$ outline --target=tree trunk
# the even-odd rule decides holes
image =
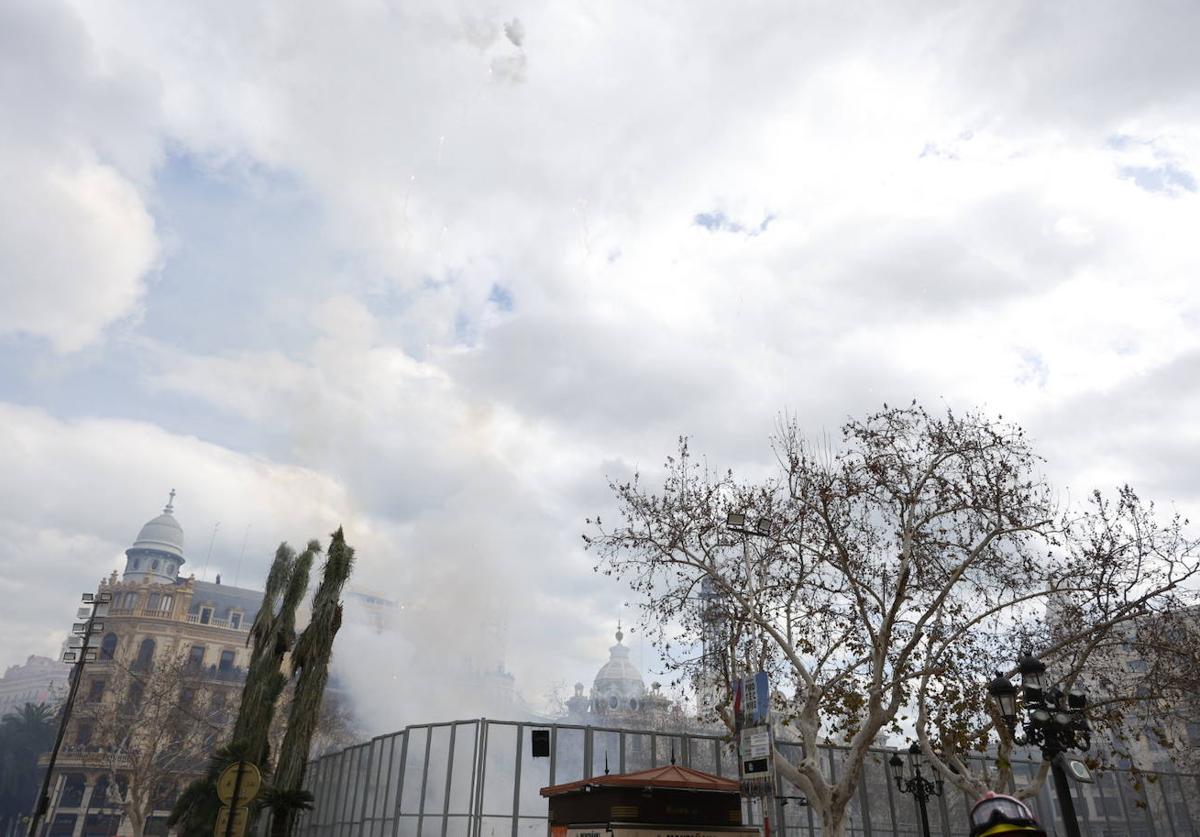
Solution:
[[[819,812],[822,825],[822,837],[844,837],[845,833],[845,807],[836,811],[831,808],[824,809]]]
[[[130,837],[143,837],[145,826],[145,819],[135,812],[131,810],[126,813],[126,818],[129,825],[129,833]]]

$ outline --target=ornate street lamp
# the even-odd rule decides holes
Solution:
[[[999,671],[987,687],[1013,741],[1020,746],[1035,746],[1041,749],[1043,760],[1049,761],[1068,837],[1081,837],[1064,765],[1060,756],[1071,750],[1086,751],[1090,746],[1091,729],[1086,717],[1087,696],[1082,690],[1074,689],[1066,695],[1058,686],[1049,684],[1044,663],[1027,650],[1016,663],[1022,682],[1020,693],[1026,716],[1017,733],[1018,715],[1016,705],[1017,688]]]
[[[898,752],[894,752],[888,762],[898,789],[902,793],[913,795],[918,803],[924,837],[930,837],[927,801],[931,798],[943,795],[943,780],[939,777],[934,780],[926,779],[921,770],[922,753],[919,745],[914,741],[909,748],[909,759],[913,771],[911,776],[905,776],[904,761]]]

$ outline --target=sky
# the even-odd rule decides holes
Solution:
[[[819,436],[888,402],[981,409],[1022,423],[1033,437],[1050,481],[1072,497],[1130,482],[1145,496],[1194,515],[1200,507],[1200,253],[1195,245],[1200,222],[1200,6],[1187,2],[834,3],[386,2],[125,3],[102,0],[0,0],[0,595],[0,667],[57,652],[80,594],[123,563],[123,551],[174,490],[191,573],[258,585],[279,540],[300,544],[343,525],[359,556],[353,585],[412,607],[403,647],[342,644],[347,677],[359,691],[406,679],[405,655],[461,661],[486,645],[534,706],[558,683],[589,682],[624,618],[636,662],[654,668],[621,583],[595,574],[580,541],[587,516],[612,514],[608,480],[657,471],[682,434],[716,467],[759,474],[772,464],[767,438],[785,413]],[[387,714],[387,693],[372,696],[371,725],[436,720]]]

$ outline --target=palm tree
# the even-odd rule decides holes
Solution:
[[[304,773],[327,682],[333,643],[342,621],[341,593],[352,569],[354,549],[345,543],[343,531],[340,527],[332,536],[323,572],[322,582],[314,597],[312,619],[297,641],[292,657],[293,671],[298,673],[295,694],[284,739],[281,746],[269,803],[273,809],[272,837],[288,837],[298,810],[310,807],[310,794],[302,790]]]
[[[21,818],[33,809],[42,774],[37,763],[39,756],[51,749],[56,731],[56,714],[48,705],[26,703],[20,709],[5,716],[0,722],[0,834],[7,833]]]
[[[317,540],[311,540],[298,558],[285,542],[280,545],[264,593],[264,603],[251,629],[254,647],[233,736],[234,742],[242,742],[250,760],[266,773],[269,760],[269,730],[277,701],[286,683],[286,678],[282,673],[283,659],[295,641],[295,611],[307,590],[311,566],[321,547]],[[275,613],[275,605],[278,600],[279,610]]]
[[[253,647],[231,742],[213,754],[206,775],[192,783],[181,794],[167,823],[183,837],[199,837],[211,834],[221,805],[216,793],[216,779],[228,764],[241,760],[254,763],[264,776],[269,775],[269,735],[278,699],[287,681],[282,672],[283,659],[295,641],[295,612],[307,589],[311,565],[321,549],[319,541],[311,540],[299,557],[285,541],[279,545],[265,586],[263,600],[250,631]]]

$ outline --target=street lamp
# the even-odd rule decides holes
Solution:
[[[1022,682],[1020,692],[1026,716],[1021,725],[1021,733],[1017,732],[1018,715],[1016,705],[1017,688],[999,671],[987,687],[1013,741],[1020,746],[1036,746],[1040,748],[1043,759],[1050,762],[1055,787],[1068,837],[1081,837],[1066,772],[1060,756],[1071,750],[1085,751],[1090,748],[1091,728],[1086,717],[1087,695],[1075,687],[1067,695],[1056,685],[1051,685],[1047,677],[1045,664],[1027,650],[1016,663]]]
[[[888,762],[898,789],[901,793],[913,795],[918,803],[924,837],[930,837],[929,821],[927,809],[927,801],[932,798],[941,796],[944,790],[943,781],[940,777],[934,780],[926,779],[921,770],[922,753],[919,745],[914,741],[909,748],[909,758],[913,771],[912,776],[906,776],[904,770],[904,761],[898,752],[894,752]]]
[[[76,663],[70,675],[70,687],[61,714],[54,744],[49,756],[40,791],[35,804],[35,809],[29,820],[28,837],[35,837],[39,821],[48,809],[49,798],[48,793],[51,776],[67,727],[76,695],[82,679],[84,664],[97,661],[97,650],[89,647],[91,636],[103,632],[103,623],[97,620],[106,615],[112,600],[111,592],[82,593],[82,603],[91,607],[87,621],[73,624],[72,635],[68,640],[68,650],[63,653],[63,661]]]

